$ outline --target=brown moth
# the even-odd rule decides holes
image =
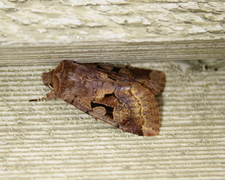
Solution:
[[[74,62],[70,60],[63,60],[56,68],[49,72],[42,74],[43,83],[53,89],[44,98],[29,100],[32,101],[47,100],[56,98],[61,99],[73,105],[82,111],[94,117],[104,121],[116,127],[128,132],[145,136],[150,136],[157,135],[159,131],[160,122],[158,105],[155,96],[164,88],[166,80],[165,74],[161,71],[140,69],[127,66],[114,66],[102,64],[82,64]]]

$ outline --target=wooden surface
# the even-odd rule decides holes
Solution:
[[[74,107],[62,101],[57,100],[38,102],[28,102],[28,99],[39,98],[51,90],[44,86],[40,77],[41,73],[53,68],[56,64],[48,65],[12,66],[0,67],[0,110],[0,175],[1,179],[15,180],[34,179],[79,179],[83,180],[94,179],[128,180],[143,179],[166,180],[183,179],[208,180],[215,179],[223,180],[225,176],[225,139],[224,135],[225,129],[225,116],[224,112],[225,102],[225,69],[221,68],[216,71],[212,69],[204,70],[191,68],[191,61],[187,64],[174,61],[160,61],[143,64],[132,64],[140,67],[156,69],[164,71],[168,77],[165,89],[161,96],[157,97],[160,109],[161,121],[160,135],[152,137],[143,137],[128,133],[122,131],[79,111]],[[196,62],[192,62],[194,68]]]
[[[54,60],[58,61],[64,59],[76,59],[77,61],[94,62],[145,62],[151,60],[187,60],[224,59],[225,41],[224,29],[225,7],[225,2],[220,0],[208,2],[204,2],[200,0],[190,1],[172,1],[168,0],[158,1],[144,1],[120,0],[112,1],[108,0],[96,1],[75,1],[71,0],[43,1],[30,0],[24,1],[12,1],[2,0],[0,3],[0,19],[1,23],[0,30],[1,34],[0,39],[0,61],[6,63],[34,63],[39,62],[43,63]]]
[[[96,179],[134,179],[152,179],[156,180],[169,179],[194,179],[198,180],[225,179],[225,140],[224,136],[225,128],[225,116],[224,112],[225,102],[225,37],[224,33],[225,2],[220,0],[208,1],[197,0],[193,1],[183,0],[143,0],[139,1],[131,0],[102,0],[98,1],[76,0],[37,1],[33,0],[1,0],[0,5],[0,130],[0,179],[16,180],[33,179],[79,179],[83,180]],[[41,81],[41,73],[53,68],[63,59],[69,59],[81,62],[96,62],[125,63],[145,68],[163,70],[167,76],[167,82],[165,90],[157,99],[159,103],[161,119],[161,130],[159,136],[149,137],[142,137],[124,132],[100,121],[94,119],[60,100],[28,103],[29,99],[41,97],[50,91]]]

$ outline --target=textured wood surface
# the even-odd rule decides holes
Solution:
[[[95,1],[80,1],[68,0],[46,1],[26,0],[28,1],[12,1],[2,0],[0,3],[0,17],[1,23],[0,30],[1,34],[0,39],[0,60],[9,63],[15,63],[20,64],[25,62],[30,64],[48,61],[67,59],[75,59],[79,61],[92,62],[96,61],[101,62],[105,61],[112,62],[143,62],[155,59],[165,60],[184,59],[182,60],[211,59],[224,59],[225,39],[224,32],[225,6],[225,2],[220,0],[207,2],[200,0],[190,1],[172,1],[168,0],[156,1],[109,0]]]
[[[49,88],[45,87],[41,81],[41,73],[55,67],[57,64],[41,66],[34,65],[30,66],[20,66],[0,67],[0,143],[0,179],[16,180],[33,179],[107,179],[115,180],[146,179],[163,180],[186,179],[205,180],[218,179],[223,180],[225,176],[225,139],[224,135],[225,125],[225,116],[224,112],[225,102],[225,70],[221,68],[217,71],[211,70],[204,71],[187,69],[187,64],[178,63],[175,60],[141,64],[132,64],[141,67],[163,70],[167,76],[167,83],[162,96],[157,97],[159,104],[162,121],[159,135],[152,137],[142,137],[124,132],[101,121],[97,121],[68,104],[60,100],[29,103],[29,99],[40,97],[49,92]]]
[[[224,135],[225,125],[224,120],[225,94],[225,59],[224,55],[225,45],[224,27],[225,11],[225,2],[221,0],[208,1],[198,0],[192,1],[182,0],[97,0],[92,1],[84,0],[47,0],[43,1],[29,0],[1,0],[0,5],[0,130],[0,179],[55,179],[124,179],[152,179],[156,180],[167,179],[195,179],[199,180],[224,179],[225,175],[225,140]],[[41,73],[52,69],[63,59],[75,60],[85,62],[120,62],[125,63],[146,62],[142,64],[134,64],[139,67],[162,70],[167,74],[167,82],[166,87],[161,97],[157,97],[159,104],[162,121],[159,135],[154,137],[141,137],[123,132],[100,121],[96,121],[62,101],[30,103],[29,99],[40,97],[49,91],[41,82]],[[171,60],[201,60],[199,61],[178,62]]]

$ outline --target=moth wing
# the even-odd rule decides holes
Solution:
[[[154,95],[156,95],[163,90],[166,82],[166,78],[165,74],[161,71],[144,69],[136,68],[128,66],[111,66],[102,64],[94,65],[101,70],[108,74],[108,76],[114,79],[121,81],[137,82],[139,83],[150,90]]]
[[[58,84],[54,90],[54,96],[67,102],[73,105],[84,112],[93,116],[125,131],[140,135],[149,136],[159,134],[159,112],[156,99],[154,95],[161,91],[160,83],[155,82],[154,76],[150,75],[156,71],[137,69],[139,68],[121,67],[111,67],[111,68],[94,64],[82,65],[76,64],[71,61],[63,61],[60,65],[60,72],[49,72],[49,76],[53,76],[55,84]],[[163,79],[163,72],[158,71],[162,76],[160,79]],[[161,86],[164,85],[163,80],[161,80]]]
[[[159,132],[159,114],[158,105],[154,95],[147,88],[143,87],[138,83],[134,82],[132,83],[126,82],[122,82],[117,84],[121,86],[114,91],[114,92],[109,95],[103,97],[103,98],[96,101],[92,102],[92,110],[87,113],[89,114],[125,131],[136,134],[141,135],[148,136],[157,135]]]

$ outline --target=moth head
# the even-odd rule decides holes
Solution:
[[[65,62],[66,61],[62,61],[57,67],[49,72],[43,73],[42,76],[42,80],[44,84],[45,85],[54,90],[54,91],[58,91],[60,87],[59,83],[59,79],[60,75],[63,71],[64,66]]]
[[[52,70],[52,71],[45,73],[42,74],[42,78],[44,85],[48,86],[49,88],[55,91],[58,91],[59,89],[59,80],[56,74],[55,75],[55,70]]]
[[[45,73],[42,74],[42,80],[44,84],[45,85],[51,88],[52,89],[54,89],[53,74],[53,69],[52,71]]]

